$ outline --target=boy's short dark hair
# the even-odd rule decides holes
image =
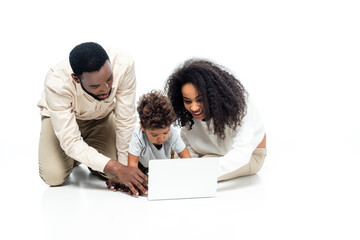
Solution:
[[[170,126],[175,120],[176,116],[172,106],[168,98],[160,91],[154,90],[150,92],[141,96],[139,100],[137,109],[142,127],[145,129],[162,129]]]
[[[100,69],[105,63],[109,59],[108,55],[101,45],[94,42],[86,42],[80,44],[73,48],[69,55],[69,59],[71,67],[75,75],[79,77],[85,72],[92,72],[99,71]]]

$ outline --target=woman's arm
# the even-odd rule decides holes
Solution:
[[[181,130],[180,135],[182,140],[185,144],[186,145],[186,149],[187,149],[190,155],[190,157],[195,158],[200,157],[200,154],[198,153],[194,150],[192,148],[188,141],[186,136],[183,130]]]
[[[257,147],[258,148],[266,148],[266,132],[263,139]]]
[[[266,148],[266,136],[265,129],[260,116],[253,102],[249,100],[248,104],[248,108],[246,116],[243,119],[241,126],[237,128],[235,133],[233,137],[233,143],[230,150],[220,160],[220,167],[219,176],[221,176],[236,170],[249,163],[253,152],[257,148]]]

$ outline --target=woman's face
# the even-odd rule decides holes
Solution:
[[[183,97],[184,106],[186,110],[190,112],[195,119],[200,120],[204,120],[205,116],[205,114],[203,111],[203,107],[202,96],[198,94],[198,92],[194,85],[192,83],[188,83],[184,85],[183,85],[181,90]]]

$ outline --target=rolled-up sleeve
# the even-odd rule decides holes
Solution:
[[[91,147],[83,141],[78,125],[76,121],[75,113],[73,112],[72,105],[74,101],[74,96],[69,86],[66,86],[61,79],[60,75],[52,70],[50,70],[46,76],[45,85],[45,96],[51,121],[56,135],[59,140],[61,147],[68,156],[86,165],[94,170],[103,172],[105,166],[110,159],[107,157],[101,154],[95,149]]]
[[[135,96],[136,98],[136,84],[135,69],[133,61],[132,64],[129,64],[127,69],[119,82],[119,86],[116,95],[115,119],[116,127],[116,139],[117,153],[118,161],[123,164],[127,165],[127,161],[129,144],[136,121]]]

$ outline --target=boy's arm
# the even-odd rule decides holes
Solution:
[[[138,168],[138,166],[139,156],[131,155],[133,154],[128,153],[128,166],[130,167],[134,167]]]
[[[179,153],[178,154],[179,157],[182,158],[191,158],[191,156],[188,149],[187,148],[186,146],[183,151]]]

